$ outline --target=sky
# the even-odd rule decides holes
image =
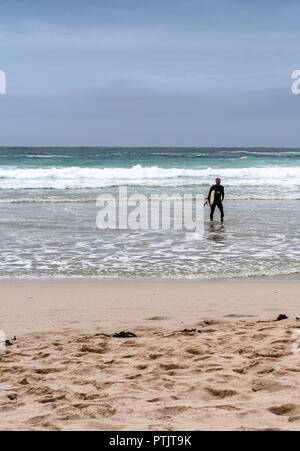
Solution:
[[[47,1],[33,0],[0,0],[0,70],[5,71],[7,79],[7,95],[0,95],[0,146],[165,146],[300,147],[299,121],[300,117],[300,96],[291,94],[292,72],[300,68],[300,2],[296,0],[82,0]]]

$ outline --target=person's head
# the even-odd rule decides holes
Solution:
[[[216,180],[216,185],[220,185],[221,184],[221,180],[222,179],[218,178]]]

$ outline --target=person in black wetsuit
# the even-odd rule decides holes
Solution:
[[[221,179],[217,177],[216,181],[216,185],[215,185],[211,187],[209,193],[208,200],[209,202],[212,191],[215,191],[215,198],[214,203],[211,207],[211,212],[210,217],[211,221],[213,221],[214,211],[215,213],[215,208],[218,207],[221,213],[221,222],[225,221],[224,220],[224,211],[222,201],[223,203],[224,197],[224,188],[221,184]]]

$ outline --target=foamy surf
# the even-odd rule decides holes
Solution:
[[[133,184],[143,186],[147,185],[166,186],[177,184],[205,185],[210,183],[215,177],[220,175],[228,186],[259,186],[274,185],[284,187],[296,186],[300,188],[300,166],[288,167],[271,166],[261,167],[217,168],[210,167],[201,169],[165,168],[156,166],[146,167],[136,165],[129,168],[122,167],[108,168],[75,167],[29,168],[10,168],[0,167],[1,189],[70,189],[99,188],[115,186],[121,184]]]
[[[103,149],[99,148],[89,149],[0,149],[0,232],[1,250],[0,277],[37,278],[41,277],[64,278],[137,278],[206,279],[272,276],[299,277],[300,269],[299,201],[300,197],[300,152],[296,150],[272,149]],[[205,210],[205,230],[201,240],[196,234],[177,231],[122,230],[102,231],[96,229],[97,195],[116,195],[120,185],[127,185],[128,196],[136,192],[148,196],[155,194],[167,194],[179,198],[186,193],[208,196],[208,191],[216,176],[220,176],[225,187],[225,224],[221,227],[217,211],[214,224],[209,222],[209,209]]]

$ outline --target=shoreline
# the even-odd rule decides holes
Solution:
[[[251,282],[286,281],[300,281],[300,273],[295,274],[279,275],[269,276],[271,275],[263,276],[259,275],[257,276],[213,278],[181,278],[177,277],[171,278],[159,278],[143,277],[139,278],[129,277],[128,278],[122,277],[103,277],[93,276],[89,277],[85,276],[75,276],[66,277],[64,276],[58,277],[0,277],[0,283],[5,282],[57,282],[61,281],[74,282],[80,281],[95,282],[139,282],[143,283],[152,282],[156,283],[161,282],[171,283],[175,282],[186,283],[194,283],[235,282]]]

